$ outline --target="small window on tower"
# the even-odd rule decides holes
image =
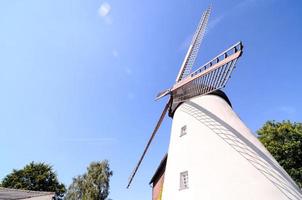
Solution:
[[[180,188],[179,188],[180,190],[187,189],[188,187],[188,171],[183,171],[185,172],[181,172],[180,175]]]
[[[181,129],[180,137],[187,134],[187,127],[185,124]]]

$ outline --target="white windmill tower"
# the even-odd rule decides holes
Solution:
[[[152,199],[175,200],[266,200],[302,200],[301,191],[289,176],[234,112],[227,97],[220,89],[225,86],[235,66],[237,60],[242,54],[243,46],[240,41],[193,72],[191,70],[198,52],[200,44],[204,35],[211,9],[209,7],[203,14],[193,39],[177,77],[176,82],[171,88],[159,94],[157,99],[170,94],[170,99],[166,105],[136,166],[129,180],[127,188],[129,187],[167,111],[173,119],[168,155],[164,163],[164,175],[161,175],[160,193],[160,194]]]

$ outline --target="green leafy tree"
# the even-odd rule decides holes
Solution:
[[[302,123],[292,123],[289,121],[276,122],[274,121],[267,121],[262,128],[257,131],[259,139],[268,150],[293,179],[301,189],[302,187]]]
[[[101,162],[92,162],[87,169],[86,173],[75,178],[73,178],[73,182],[72,183],[69,187],[66,194],[65,199],[68,200],[104,200],[108,197],[110,185],[109,186],[110,178],[113,174],[113,173],[110,169],[109,164],[107,160],[105,160]]]
[[[65,192],[65,188],[64,184],[60,183],[59,182],[56,174],[53,170],[52,166],[44,163],[38,163],[32,162],[26,166],[22,169],[18,170],[15,169],[3,179],[2,184],[1,182],[2,187],[12,188],[17,189],[21,189],[37,191],[46,191],[55,192],[57,198],[61,198]]]

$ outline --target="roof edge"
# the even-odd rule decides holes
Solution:
[[[150,181],[149,184],[152,184],[155,180],[155,179],[160,172],[162,168],[163,169],[166,165],[168,155],[167,152],[161,161],[155,172]]]

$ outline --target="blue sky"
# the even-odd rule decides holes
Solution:
[[[208,31],[202,44],[195,68],[241,39],[245,47],[243,56],[225,90],[233,104],[233,108],[252,131],[256,131],[266,120],[278,120],[289,119],[295,121],[302,121],[301,68],[302,2],[298,0],[293,1],[271,0],[216,1],[200,0],[147,1],[131,0],[125,1],[109,0],[105,1],[55,0],[9,0],[0,2],[0,93],[0,179],[14,168],[20,168],[31,161],[43,161],[53,165],[61,181],[68,185],[73,177],[84,172],[87,165],[92,161],[108,159],[114,172],[111,184],[111,199],[146,199],[151,197],[151,190],[148,183],[159,162],[167,150],[171,123],[171,119],[167,118],[164,123],[136,177],[130,190],[125,189],[128,177],[137,160],[164,105],[165,99],[155,103],[154,98],[159,91],[172,85],[174,81],[202,12],[211,3],[213,8]]]

